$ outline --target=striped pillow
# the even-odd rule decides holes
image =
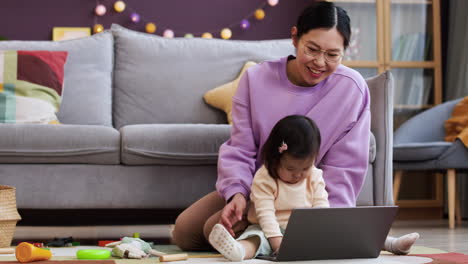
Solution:
[[[55,113],[59,110],[63,88],[64,68],[68,53],[64,51],[28,51],[20,50],[16,51],[12,50],[0,51],[0,123],[39,123],[43,124],[54,123],[58,123]]]

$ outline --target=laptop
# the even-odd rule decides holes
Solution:
[[[257,258],[275,261],[322,260],[329,259],[377,258],[380,253],[397,212],[398,206],[365,206],[363,207],[333,208],[318,208],[296,209],[293,210],[284,234],[281,246],[276,256],[258,256]]]

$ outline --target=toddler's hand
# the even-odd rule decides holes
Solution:
[[[279,237],[272,237],[268,238],[270,245],[275,255],[276,254],[277,254],[282,242],[283,237],[281,236]]]

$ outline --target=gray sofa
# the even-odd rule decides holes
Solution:
[[[70,53],[65,68],[63,100],[58,116],[63,125],[28,125],[0,124],[0,184],[15,186],[17,190],[17,204],[20,209],[156,209],[168,210],[185,208],[205,194],[214,190],[218,147],[231,135],[224,113],[205,104],[202,98],[206,91],[235,79],[245,62],[249,60],[259,62],[295,53],[290,40],[247,41],[229,41],[217,39],[169,39],[133,31],[114,25],[112,29],[90,37],[60,42],[36,41],[0,41],[0,49],[49,50],[65,50]],[[370,167],[364,188],[359,197],[358,205],[392,205],[392,104],[393,80],[388,72],[368,80],[372,101],[372,129]]]

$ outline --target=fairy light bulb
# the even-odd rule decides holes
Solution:
[[[163,37],[169,38],[173,38],[174,36],[174,31],[170,30],[171,29],[166,29],[163,33]]]
[[[101,24],[95,24],[93,27],[93,32],[95,33],[99,33],[103,31],[104,29],[103,25]]]
[[[263,20],[265,18],[265,14],[264,10],[260,9],[257,9],[254,14],[255,18],[258,20]]]
[[[153,23],[149,22],[151,23],[147,23],[145,27],[146,32],[151,34],[156,32],[157,26]]]
[[[240,24],[240,27],[245,30],[246,30],[250,27],[250,23],[247,19],[243,19]]]
[[[140,17],[139,14],[138,14],[134,12],[134,14],[133,12],[130,16],[130,20],[134,23],[138,23],[140,21]]]
[[[114,8],[116,12],[120,12],[119,13],[124,11],[126,7],[126,4],[122,1],[116,1],[114,4]]]
[[[194,38],[194,35],[190,33],[188,33],[184,35],[184,38]]]
[[[106,7],[104,5],[100,4],[96,6],[95,10],[95,14],[99,16],[101,16],[105,15],[106,11]]]
[[[213,35],[211,33],[207,32],[206,32],[202,34],[201,37],[207,39],[212,39],[213,37]]]
[[[226,28],[225,28],[221,30],[221,34],[220,34],[223,39],[227,39],[226,40],[231,38],[232,37],[232,33],[230,29]]]
[[[276,6],[278,4],[279,0],[268,0],[268,4],[271,6]]]

